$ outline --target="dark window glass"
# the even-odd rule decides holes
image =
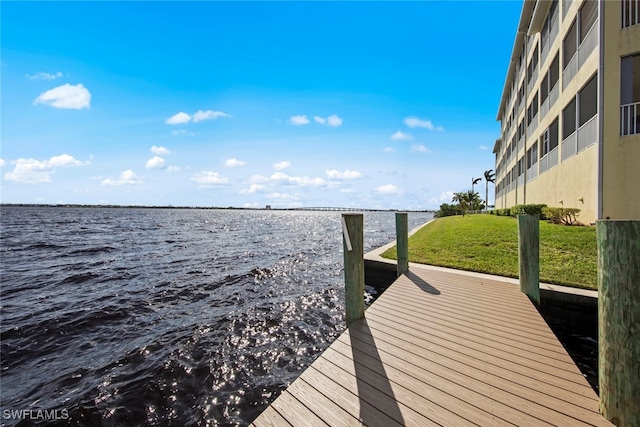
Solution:
[[[552,62],[550,66],[549,73],[550,82],[549,83],[549,89],[553,89],[556,83],[558,82],[559,78],[559,53],[557,53]]]
[[[581,126],[597,114],[597,73],[583,88],[579,93],[579,121],[578,125]]]
[[[594,0],[584,0],[583,5],[579,11],[580,27],[580,42],[582,42],[593,25],[597,17],[597,2]]]
[[[544,103],[548,96],[549,90],[549,78],[548,74],[546,74],[541,83],[540,90],[540,99],[541,103]]]
[[[563,42],[563,69],[567,67],[568,64],[573,57],[577,50],[577,25],[575,20],[569,30]]]
[[[562,139],[564,140],[574,132],[576,131],[576,99],[574,98],[567,106],[562,112],[563,124]]]
[[[558,122],[558,118],[556,118],[552,123],[549,128],[549,151],[551,151],[552,150],[558,146],[558,133],[559,129]]]

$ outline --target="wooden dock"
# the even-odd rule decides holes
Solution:
[[[253,426],[413,426],[514,425],[529,426],[546,425],[567,426],[612,425],[599,414],[597,396],[531,302],[516,286],[508,282],[456,273],[414,267],[407,276],[402,276],[367,309],[364,319],[354,323],[253,422]]]

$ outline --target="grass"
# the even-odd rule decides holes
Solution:
[[[518,278],[518,241],[517,220],[510,217],[500,217],[486,214],[462,217],[458,216],[439,218],[421,229],[409,238],[409,261],[414,262]],[[545,221],[540,221],[540,278],[541,282],[591,289],[597,289],[597,247],[594,227],[567,226],[550,224]],[[384,258],[396,259],[396,248],[394,247],[381,254]]]

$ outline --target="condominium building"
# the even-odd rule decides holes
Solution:
[[[525,0],[523,6],[497,116],[501,124],[501,135],[494,145],[496,180],[496,208],[504,208],[519,204],[543,203],[554,207],[572,207],[582,209],[578,220],[587,224],[599,219],[640,219],[640,0]]]

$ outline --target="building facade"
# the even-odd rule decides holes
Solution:
[[[518,204],[545,204],[556,207],[570,207],[582,209],[578,221],[588,224],[598,219],[640,219],[640,0],[525,0],[496,120],[501,122],[501,134],[494,146],[496,178],[496,208],[505,208]]]

